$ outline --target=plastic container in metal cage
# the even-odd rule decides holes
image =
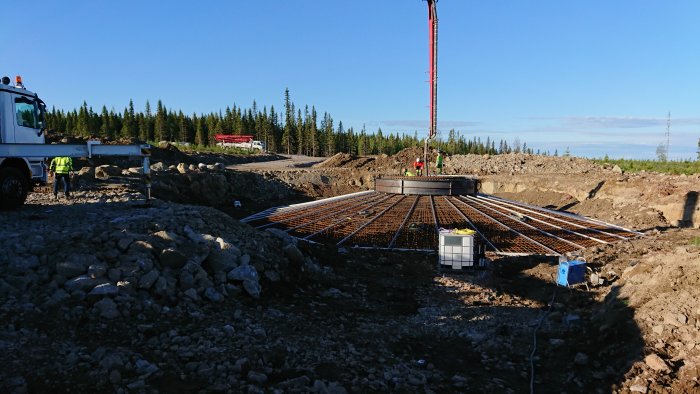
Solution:
[[[458,233],[448,230],[441,230],[439,234],[439,263],[441,268],[456,269],[461,269],[467,267],[472,267],[479,263],[478,243],[476,241],[476,236],[472,233]]]

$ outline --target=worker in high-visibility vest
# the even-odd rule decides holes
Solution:
[[[443,168],[443,157],[442,152],[438,150],[436,161],[436,167],[438,171],[438,174],[442,174]]]
[[[64,195],[66,199],[70,199],[70,176],[73,172],[72,158],[68,157],[55,157],[51,162],[49,168],[49,174],[53,174],[54,177],[53,188],[54,199],[58,199],[58,185],[59,179],[63,181]]]
[[[416,176],[406,168],[403,168],[402,171],[402,176],[407,177],[409,177]]]

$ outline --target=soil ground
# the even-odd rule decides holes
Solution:
[[[42,285],[28,288],[22,297],[9,293],[0,311],[2,317],[0,391],[29,392],[93,392],[97,389],[121,392],[509,392],[583,393],[600,392],[700,392],[698,369],[700,362],[700,230],[694,228],[695,206],[689,208],[683,197],[699,188],[696,180],[650,174],[639,180],[592,164],[559,158],[527,170],[530,158],[448,157],[445,171],[452,174],[459,168],[477,168],[494,194],[528,203],[579,212],[644,231],[645,237],[581,251],[588,264],[588,283],[570,288],[556,287],[557,261],[546,257],[493,257],[491,266],[458,273],[436,269],[437,254],[351,249],[301,243],[298,247],[317,268],[292,271],[284,281],[264,281],[260,300],[241,295],[217,303],[202,301],[185,304],[174,314],[144,306],[130,315],[108,322],[89,313],[91,304],[77,297],[55,308],[41,307]],[[360,158],[337,156],[310,168],[319,159],[298,157],[234,165],[236,160],[190,155],[189,162],[224,161],[231,172],[254,172],[297,192],[291,201],[324,197],[370,188],[373,174],[397,171],[416,153],[404,151],[401,155]],[[114,209],[126,209],[147,216],[145,208],[125,208],[116,201],[137,191],[135,183],[119,185],[90,184],[70,201],[54,201],[49,192],[35,193],[21,211],[2,213],[3,228],[13,223],[31,223],[64,236],[65,251],[70,251],[71,233],[78,233],[69,217],[86,217],[111,207],[94,203],[95,198],[114,199]],[[118,350],[132,357],[121,368],[103,368],[104,353]],[[157,366],[158,373],[142,374],[138,359]],[[216,228],[216,210],[207,211],[205,224]],[[236,218],[249,213],[227,207],[216,207]],[[680,217],[666,217],[665,212],[676,212],[674,203],[680,205]],[[254,209],[283,204],[259,201]],[[489,168],[507,168],[506,174]],[[172,196],[155,194],[167,201]]]

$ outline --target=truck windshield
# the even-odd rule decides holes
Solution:
[[[37,129],[42,129],[44,126],[44,120],[42,108],[37,101],[24,97],[17,97],[15,100],[15,104],[17,123],[19,126]]]

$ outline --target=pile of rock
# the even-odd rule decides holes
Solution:
[[[32,302],[45,306],[54,306],[68,301],[89,304],[97,315],[107,319],[130,315],[129,309],[135,303],[146,303],[172,307],[180,304],[217,303],[242,293],[258,299],[262,293],[262,282],[277,282],[287,277],[290,261],[297,267],[314,264],[297,247],[294,239],[281,232],[258,232],[209,208],[183,206],[155,201],[153,207],[135,210],[123,205],[102,210],[97,207],[61,206],[53,214],[32,222],[34,236],[24,236],[27,222],[20,217],[1,229],[0,269],[4,274],[0,280],[0,296],[21,298],[29,289],[34,289]],[[21,212],[11,214],[21,216]]]
[[[623,173],[619,166],[599,165],[588,159],[572,157],[560,157],[515,153],[510,154],[486,155],[469,154],[465,155],[449,155],[444,158],[444,173],[449,174],[474,174],[478,175],[497,174],[530,174],[549,173],[576,174],[592,172],[605,173]],[[423,150],[419,148],[407,148],[392,156],[382,155],[363,157],[359,157],[341,153],[335,155],[313,167],[327,169],[339,167],[365,170],[371,172],[378,172],[391,175],[398,175],[403,167],[411,169],[416,158],[423,158]],[[436,158],[435,151],[431,150],[428,155],[428,160],[432,169]]]
[[[445,171],[450,174],[536,174],[545,173],[568,174],[577,174],[593,172],[605,172],[614,173],[613,169],[607,169],[587,159],[572,157],[559,157],[512,153],[514,154],[488,155],[477,155],[473,154],[448,156],[445,160]]]
[[[152,190],[155,197],[182,203],[194,203],[215,206],[230,205],[237,200],[243,200],[274,203],[286,200],[297,193],[293,187],[281,181],[274,179],[274,175],[226,171],[223,163],[208,164],[200,163],[198,165],[182,163],[175,165],[167,165],[162,162],[157,162],[150,166],[152,178]],[[115,165],[101,165],[96,167],[84,167],[77,171],[72,179],[73,190],[92,188],[95,180],[108,180],[115,177],[138,177],[144,173],[141,167],[122,168]]]
[[[266,384],[272,369],[240,353],[231,360],[231,352],[220,349],[246,349],[251,340],[266,342],[266,333],[261,323],[241,312],[242,304],[249,305],[266,296],[266,289],[275,285],[288,286],[297,276],[326,273],[318,264],[301,250],[296,240],[283,231],[258,231],[213,209],[154,200],[150,208],[130,203],[133,194],[111,188],[107,191],[76,192],[71,204],[55,202],[49,194],[34,193],[23,210],[3,213],[3,224],[0,228],[0,311],[3,322],[0,328],[1,360],[6,367],[0,373],[0,392],[44,391],[43,382],[54,387],[108,387],[117,392],[140,391],[176,368],[181,375],[199,379],[213,390],[249,391]],[[226,322],[209,324],[201,321],[223,310],[231,310]],[[326,382],[301,379],[281,383],[290,387],[315,385],[326,387]],[[188,324],[181,329],[164,329],[159,322],[170,324],[183,318]],[[47,335],[45,329],[27,328],[27,324],[52,324],[55,334]],[[122,342],[118,346],[109,341],[112,334]],[[78,374],[83,380],[73,380]]]

